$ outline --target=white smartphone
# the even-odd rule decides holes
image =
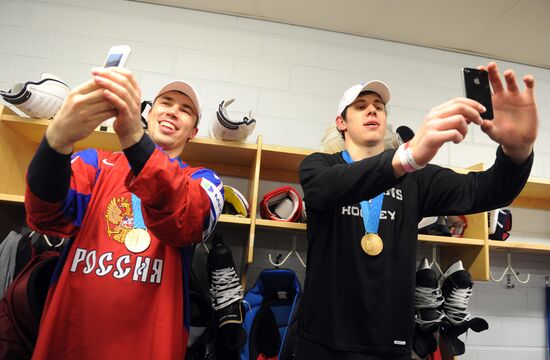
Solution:
[[[111,46],[103,67],[124,67],[131,52],[130,46],[126,45]]]
[[[104,64],[103,66],[104,68],[111,67],[125,67],[126,63],[131,52],[130,46],[126,45],[119,45],[113,46],[110,49]],[[114,117],[108,119],[101,123],[100,128],[101,131],[106,131],[108,127],[112,127],[114,122],[116,118]]]

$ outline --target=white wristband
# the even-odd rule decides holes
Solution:
[[[409,142],[405,143],[405,149],[407,156],[407,161],[411,167],[412,167],[416,170],[418,170],[423,169],[426,165],[421,166],[417,164],[412,155],[412,152],[410,148],[409,147]]]
[[[400,145],[397,151],[400,162],[406,172],[409,173],[419,170],[426,166],[421,166],[417,164],[412,155],[411,148],[410,150],[408,141],[407,143]]]
[[[399,158],[401,165],[405,171],[405,172],[410,173],[414,172],[416,170],[410,166],[407,160],[407,157],[405,149],[405,144],[401,144],[398,148],[397,150],[397,154]]]

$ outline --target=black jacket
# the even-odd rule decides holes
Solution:
[[[314,153],[304,159],[300,167],[300,181],[303,188],[307,212],[308,246],[307,268],[303,297],[299,315],[299,336],[339,350],[377,354],[410,354],[414,322],[414,281],[416,261],[417,224],[424,216],[470,214],[506,206],[517,196],[527,181],[533,161],[533,155],[521,166],[514,165],[499,147],[494,165],[487,171],[465,175],[432,164],[419,171],[395,178],[391,162],[396,150],[388,150],[376,156],[349,164],[344,161],[341,153],[333,154]],[[372,257],[363,252],[360,242],[365,232],[359,201],[370,199],[383,192],[384,196],[378,233],[384,242],[382,254]]]

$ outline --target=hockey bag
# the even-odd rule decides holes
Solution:
[[[296,335],[295,331],[296,325],[296,316],[301,296],[301,286],[295,272],[289,269],[267,269],[260,273],[254,286],[246,294],[243,301],[245,309],[245,317],[243,326],[247,333],[247,340],[240,353],[240,360],[275,359],[283,360],[292,359]]]

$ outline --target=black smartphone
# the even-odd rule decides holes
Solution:
[[[466,97],[474,100],[482,104],[486,108],[486,112],[482,113],[481,114],[482,119],[492,120],[494,116],[491,95],[491,90],[488,77],[488,71],[471,68],[463,68],[464,87],[465,89]]]

